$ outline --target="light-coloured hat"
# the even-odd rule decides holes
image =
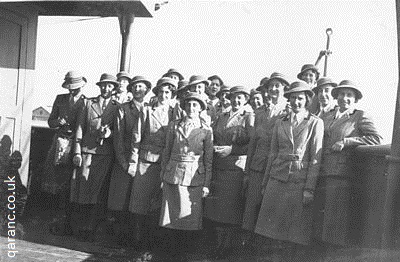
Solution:
[[[271,81],[276,79],[277,80],[281,81],[281,82],[287,86],[289,86],[290,85],[288,80],[286,76],[280,73],[276,72],[274,72],[274,74],[273,72],[268,80],[266,80],[265,85],[267,85],[268,86]]]
[[[181,108],[184,109],[185,109],[185,105],[186,101],[191,100],[195,100],[199,102],[203,111],[204,110],[207,108],[207,105],[203,98],[204,96],[201,95],[195,92],[188,92],[184,97],[182,102],[180,104]]]
[[[174,79],[167,77],[163,77],[158,80],[156,86],[152,89],[153,93],[157,95],[159,91],[160,88],[165,85],[171,85],[172,87],[171,91],[174,93],[176,92],[177,87],[178,83]]]
[[[132,90],[133,85],[139,82],[143,82],[147,87],[149,91],[150,90],[152,86],[151,82],[148,80],[143,76],[136,76],[132,78],[128,86],[127,87],[128,90]]]
[[[179,80],[183,80],[184,79],[183,75],[176,70],[177,69],[172,68],[168,70],[167,73],[166,73],[161,77],[168,77],[172,74],[176,74],[179,78]]]
[[[327,77],[323,77],[319,79],[318,78],[317,85],[317,86],[311,90],[315,93],[317,93],[319,89],[320,88],[325,85],[329,85],[335,87],[337,86],[337,83],[333,82],[333,80],[331,78]]]
[[[243,86],[234,86],[230,89],[229,93],[229,97],[233,96],[232,95],[240,93],[250,96],[250,90],[247,88]]]
[[[118,86],[119,86],[119,82],[118,82],[116,77],[113,75],[105,73],[103,73],[100,78],[100,81],[95,84],[99,86],[103,83],[112,83],[115,87]]]
[[[216,95],[219,99],[222,93],[228,93],[229,95],[231,87],[226,85],[223,85],[220,89],[216,94]]]
[[[130,74],[125,71],[123,71],[119,72],[117,75],[116,74],[117,80],[121,80],[119,79],[124,77],[126,78],[130,81],[132,77],[131,76]]]
[[[286,92],[285,90],[284,97],[288,99],[289,99],[290,95],[291,94],[297,92],[304,92],[311,96],[312,97],[314,96],[314,92],[310,89],[310,87],[305,81],[301,80],[297,81],[296,81],[290,84],[289,88]]]
[[[198,75],[194,75],[190,77],[189,82],[187,86],[188,90],[190,87],[190,86],[195,85],[199,83],[200,83],[204,82],[207,88],[210,84],[210,81],[206,78],[204,76]]]
[[[332,96],[336,99],[337,99],[339,90],[343,88],[347,88],[351,89],[355,92],[357,101],[358,100],[361,99],[363,96],[360,90],[357,86],[357,84],[350,80],[344,80],[340,82],[338,86],[332,89]]]
[[[225,84],[224,83],[222,79],[217,75],[213,75],[207,78],[209,79],[207,80],[211,81],[215,79],[218,79],[221,85],[221,86]]]
[[[87,83],[87,79],[81,74],[77,71],[69,71],[65,76],[64,81],[62,85],[63,88],[70,89],[76,89],[81,88]]]
[[[315,65],[311,64],[306,64],[302,66],[301,71],[297,76],[298,79],[302,80],[301,78],[305,71],[310,70],[314,71],[316,75],[316,80],[320,79],[319,78],[320,73],[319,73],[318,69]]]

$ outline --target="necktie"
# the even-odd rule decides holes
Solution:
[[[105,98],[103,101],[102,107],[102,111],[104,111],[107,105],[107,101]]]
[[[293,127],[297,127],[298,123],[297,117],[296,113],[293,118]]]
[[[73,106],[74,104],[74,97],[71,95],[70,94],[69,101],[70,106]]]

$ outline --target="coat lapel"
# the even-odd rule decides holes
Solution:
[[[96,98],[93,102],[91,106],[94,111],[99,117],[101,116],[103,112],[102,113],[101,107],[99,103],[99,98]]]
[[[288,116],[286,116],[281,123],[285,134],[289,139],[291,141],[292,145],[294,145],[293,134],[291,128],[291,124]]]

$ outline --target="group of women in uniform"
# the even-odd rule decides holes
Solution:
[[[291,83],[283,74],[275,72],[261,80],[260,86],[251,91],[243,86],[228,87],[217,74],[207,78],[195,74],[187,82],[177,70],[171,69],[158,80],[154,88],[149,80],[141,76],[131,77],[123,71],[116,76],[103,74],[98,83],[100,95],[92,99],[79,95],[87,80],[77,72],[68,72],[62,87],[69,89],[69,94],[57,96],[48,124],[58,130],[56,136],[60,136],[66,129],[73,133],[72,162],[56,166],[49,160],[53,168],[71,170],[70,174],[57,172],[43,184],[47,189],[52,183],[53,192],[68,197],[64,233],[71,232],[82,240],[93,240],[96,227],[108,212],[107,219],[113,227],[111,231],[121,245],[130,245],[142,249],[152,249],[155,243],[164,247],[171,256],[178,257],[177,251],[188,252],[204,223],[216,232],[217,240],[213,253],[215,257],[226,257],[232,250],[236,236],[241,235],[244,244],[251,243],[257,234],[273,240],[274,245],[286,250],[282,256],[292,256],[316,239],[336,245],[348,245],[352,180],[352,168],[351,157],[356,146],[380,144],[381,139],[371,119],[364,111],[356,109],[356,104],[363,96],[358,86],[349,80],[343,80],[338,84],[326,77],[319,78],[318,68],[313,65],[304,65],[298,75],[299,80]],[[145,102],[149,92],[154,93],[149,102]],[[164,229],[161,236],[159,226]]]

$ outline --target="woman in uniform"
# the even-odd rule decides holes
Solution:
[[[177,256],[179,251],[185,252],[195,240],[194,233],[202,228],[202,217],[203,211],[202,198],[208,195],[212,171],[213,139],[212,130],[204,121],[200,116],[200,112],[206,110],[206,104],[203,98],[200,94],[190,92],[185,97],[180,106],[185,109],[186,115],[182,118],[171,122],[168,127],[166,142],[161,165],[161,177],[163,184],[162,188],[163,192],[162,204],[160,220],[160,226],[169,229],[169,236],[164,238],[169,244],[169,252],[172,256],[173,261],[177,261],[179,256]]]
[[[337,99],[338,107],[324,116],[324,122],[325,128],[323,152],[321,171],[321,176],[318,182],[316,199],[318,204],[317,208],[321,217],[317,218],[316,237],[324,242],[334,246],[345,246],[350,244],[350,221],[351,209],[350,211],[353,175],[353,164],[352,157],[355,147],[359,145],[376,145],[380,144],[382,138],[378,133],[373,121],[367,113],[361,110],[356,109],[356,104],[362,97],[362,93],[356,84],[349,80],[342,80],[339,85],[332,90],[332,96]]]
[[[213,128],[214,136],[214,159],[213,166],[212,197],[207,199],[205,206],[205,217],[211,220],[217,231],[217,239],[218,243],[215,250],[216,256],[221,257],[227,256],[232,246],[232,239],[234,234],[242,223],[244,205],[243,186],[247,150],[254,122],[254,115],[252,111],[248,112],[247,105],[250,94],[248,89],[242,86],[235,86],[230,89],[229,97],[231,102],[231,111],[220,115],[214,124]]]
[[[310,103],[313,93],[306,82],[298,81],[291,84],[289,90],[285,92],[285,96],[289,101],[291,108],[290,114],[276,121],[273,132],[269,157],[262,184],[263,196],[261,207],[255,229],[255,233],[275,240],[284,246],[285,256],[282,261],[295,261],[292,251],[297,249],[304,250],[301,245],[308,245],[311,239],[313,215],[312,203],[314,198],[314,191],[319,173],[323,139],[323,121],[309,112],[307,108]],[[306,261],[304,257],[297,256],[297,261]]]

